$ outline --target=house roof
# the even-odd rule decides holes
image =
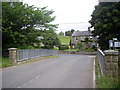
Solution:
[[[99,0],[99,2],[119,2],[120,0]]]
[[[92,36],[92,33],[89,31],[74,31],[72,35],[73,36]]]

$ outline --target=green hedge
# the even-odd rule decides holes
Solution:
[[[69,49],[68,46],[69,45],[61,45],[59,48],[59,50],[64,50]]]

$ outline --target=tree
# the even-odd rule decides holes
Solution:
[[[80,51],[83,47],[83,43],[82,45],[81,41],[78,41],[77,45],[76,46],[79,50]]]
[[[53,29],[52,28],[49,30],[43,31],[42,36],[45,38],[43,39],[42,40],[43,45],[44,43],[45,48],[53,48],[56,44],[56,46],[60,46],[61,45],[56,33],[55,33]]]
[[[91,23],[91,27],[94,27],[94,29],[92,33],[96,36],[99,36],[98,41],[99,45],[101,48],[101,49],[105,50],[103,49],[108,49],[109,45],[109,40],[113,39],[114,37],[119,39],[117,40],[120,40],[120,2],[116,3],[100,3],[99,5],[95,6],[95,10],[93,12],[91,16],[92,16],[92,18],[89,22]]]
[[[73,29],[70,30],[65,32],[65,36],[71,36],[72,34],[75,30]]]
[[[60,36],[64,36],[64,32],[61,31],[59,34]]]
[[[88,47],[89,38],[85,38],[85,43],[87,49]]]
[[[22,46],[33,46],[34,44],[34,43],[38,42],[37,35],[38,37],[37,32],[40,30],[49,30],[50,28],[55,29],[57,25],[49,24],[56,18],[51,16],[52,15],[54,11],[52,10],[46,10],[47,7],[39,8],[38,8],[34,6],[29,6],[28,4],[24,4],[21,2],[3,2],[2,5],[2,31],[3,41],[2,39],[3,46],[3,50],[8,48],[13,47],[18,48]]]

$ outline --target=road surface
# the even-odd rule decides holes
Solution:
[[[52,58],[44,60],[42,60],[30,63],[18,65],[10,68],[4,69],[2,71],[2,88],[93,88],[93,66],[94,56],[86,55],[72,55],[60,54],[60,57]]]

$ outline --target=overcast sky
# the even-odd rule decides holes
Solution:
[[[37,7],[41,7],[48,6],[47,10],[48,9],[49,10],[53,9],[54,13],[53,15],[57,17],[56,18],[54,22],[52,23],[56,24],[59,24],[58,30],[57,32],[70,30],[73,29],[83,31],[83,30],[87,30],[90,25],[88,22],[91,18],[91,15],[94,9],[94,6],[98,4],[98,0],[23,0],[23,2],[28,4],[31,5],[35,5]]]

